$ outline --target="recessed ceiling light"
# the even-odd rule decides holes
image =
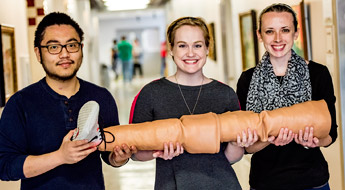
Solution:
[[[104,4],[107,8],[107,10],[112,11],[126,10],[143,9],[147,8],[147,7],[150,2],[150,0],[103,0],[104,2]]]

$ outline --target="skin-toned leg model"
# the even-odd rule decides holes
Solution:
[[[295,133],[306,127],[314,127],[314,133],[315,137],[322,138],[329,134],[331,123],[331,117],[326,103],[323,99],[319,101],[310,101],[294,105],[290,107],[279,108],[271,111],[263,111],[260,113],[256,113],[249,111],[237,111],[220,114],[209,113],[196,115],[187,115],[183,116],[179,119],[168,119],[142,123],[115,126],[104,129],[105,133],[105,140],[97,147],[101,151],[112,151],[113,147],[122,145],[124,143],[130,146],[134,145],[139,150],[164,150],[163,146],[164,142],[172,142],[176,144],[178,142],[190,153],[215,153],[219,152],[220,143],[225,142],[236,141],[237,136],[240,132],[249,128],[257,131],[260,141],[267,141],[269,136],[278,136],[280,128],[285,127],[290,129]],[[114,142],[103,144],[113,140]]]

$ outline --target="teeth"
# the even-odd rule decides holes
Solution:
[[[190,61],[186,60],[185,62],[190,63],[195,63],[197,61],[195,60],[188,60]]]
[[[275,49],[280,49],[284,47],[285,46],[282,45],[278,46],[274,46]]]

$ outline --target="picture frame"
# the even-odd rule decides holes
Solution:
[[[17,78],[16,57],[15,44],[14,27],[6,25],[1,24],[0,27],[0,50],[1,48],[0,55],[0,107],[3,107],[11,96],[18,90]]]
[[[251,11],[239,14],[240,31],[241,41],[242,66],[244,71],[257,65],[259,61],[258,48],[258,39],[256,33],[257,26],[256,21],[256,11],[254,10],[249,10]]]
[[[210,44],[209,51],[209,58],[215,61],[217,60],[216,51],[216,46],[215,31],[215,26],[213,21],[212,23],[208,24],[208,26],[209,32],[212,37],[213,41],[214,42]]]
[[[294,44],[292,49],[300,56],[304,58],[306,60],[310,59],[308,55],[308,44],[307,31],[307,27],[305,19],[305,5],[303,0],[297,5],[291,6],[291,7],[296,13],[298,23],[299,33],[297,40],[295,40]]]

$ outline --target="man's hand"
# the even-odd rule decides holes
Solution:
[[[80,140],[72,141],[70,140],[73,135],[74,130],[71,130],[64,138],[60,147],[58,151],[57,150],[60,159],[63,164],[73,164],[78,162],[85,158],[91,153],[97,150],[96,143],[90,142],[89,144],[88,140]]]
[[[70,140],[73,134],[74,130],[71,130],[64,138],[61,145],[59,149],[53,152],[48,153],[40,155],[29,155],[25,160],[23,168],[23,172],[26,178],[34,177],[42,174],[53,169],[58,166],[65,164],[73,164],[78,162],[86,157],[91,153],[95,151],[97,144],[90,142],[89,144],[87,140],[82,140],[72,141]]]

